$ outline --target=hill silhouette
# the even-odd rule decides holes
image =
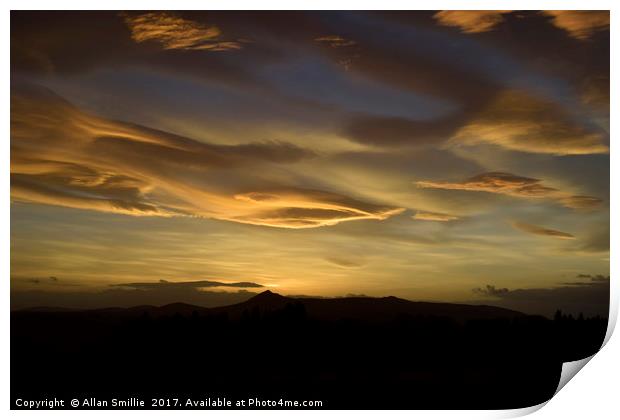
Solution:
[[[85,310],[80,310],[57,307],[42,307],[23,309],[16,312],[79,312],[116,314],[130,316],[134,314],[146,314],[154,316],[173,315],[177,314],[186,316],[196,313],[200,315],[209,315],[224,314],[233,319],[241,317],[244,311],[257,309],[263,311],[275,311],[280,310],[291,304],[303,304],[308,315],[316,319],[327,320],[336,320],[346,318],[376,322],[389,320],[397,315],[450,317],[455,320],[462,322],[473,319],[488,319],[522,317],[527,315],[520,312],[494,306],[425,302],[415,302],[391,296],[378,298],[374,297],[306,298],[286,297],[267,290],[242,303],[213,308],[209,308],[178,302],[161,306],[145,305],[126,308],[117,307]]]
[[[167,305],[68,311],[61,308],[35,308],[11,312],[11,394],[23,398],[43,398],[51,392],[74,399],[77,394],[158,396],[175,395],[203,398],[207,395],[234,398],[321,400],[324,408],[516,408],[537,404],[551,397],[559,379],[562,362],[586,357],[598,350],[604,337],[607,321],[601,318],[575,319],[558,314],[554,320],[491,306],[407,301],[396,297],[293,298],[266,291],[242,303],[214,308],[208,308],[176,302]]]

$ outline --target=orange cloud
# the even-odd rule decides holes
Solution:
[[[490,105],[462,127],[452,137],[447,145],[474,145],[484,143],[493,144],[511,150],[533,153],[564,155],[576,155],[608,153],[609,147],[603,143],[606,133],[579,125],[574,117],[564,112],[554,104],[528,95],[522,92],[510,90],[502,93]]]
[[[458,220],[460,219],[460,217],[442,213],[431,212],[421,211],[417,211],[415,215],[411,217],[416,220],[432,221],[443,222],[448,222]]]
[[[572,37],[576,39],[583,40],[592,36],[595,32],[603,30],[608,30],[610,25],[610,18],[609,11],[589,11],[567,10],[562,11],[558,10],[541,11],[541,13],[551,17],[551,22],[557,27],[566,31]]]
[[[466,11],[447,10],[435,13],[433,17],[437,20],[440,25],[447,26],[458,27],[465,33],[477,33],[491,31],[504,20],[503,15],[512,12],[503,10],[495,11],[486,10],[480,11],[470,10]]]
[[[312,152],[285,142],[262,142],[234,145],[221,145],[202,142],[137,125],[108,120],[84,113],[50,92],[30,87],[13,88],[11,108],[11,198],[15,201],[45,204],[140,216],[193,216],[275,227],[298,228],[328,226],[347,221],[363,219],[382,220],[403,210],[358,200],[339,193],[307,189],[296,186],[283,186],[269,180],[270,168],[313,157]],[[226,176],[227,182],[222,185],[221,178]]]
[[[597,207],[603,201],[595,197],[569,194],[543,184],[541,180],[532,178],[524,177],[508,173],[498,172],[490,172],[478,175],[461,182],[429,181],[419,181],[415,184],[421,188],[426,188],[450,190],[478,191],[524,198],[544,198],[553,200],[566,207],[576,209],[591,209]]]
[[[160,12],[155,12],[136,15],[124,15],[125,22],[130,29],[132,39],[139,43],[147,41],[157,41],[166,49],[224,51],[242,49],[241,43],[236,41],[227,41],[221,40],[222,31],[215,25],[205,25],[194,21],[181,18],[168,13]]]
[[[393,215],[400,213],[405,209],[377,205],[366,203],[341,195],[323,191],[296,188],[292,189],[281,189],[267,190],[234,195],[235,199],[252,204],[257,210],[251,214],[232,218],[231,220],[254,224],[299,228],[332,225],[345,221],[368,219],[383,220]]]
[[[519,230],[529,233],[537,235],[546,236],[558,239],[569,240],[575,239],[575,237],[571,234],[559,231],[521,222],[513,222],[513,227]]]

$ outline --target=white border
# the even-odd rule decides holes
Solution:
[[[589,9],[612,10],[612,21],[615,15],[614,2],[594,0],[585,1],[565,0],[514,1],[442,0],[433,3],[389,0],[376,1],[364,0],[304,0],[300,1],[264,0],[260,1],[238,0],[233,3],[229,1],[165,0],[108,0],[104,2],[67,0],[47,1],[18,1],[10,0],[5,2],[8,6],[0,21],[4,34],[2,45],[3,69],[5,82],[2,86],[5,95],[2,104],[4,143],[5,152],[0,156],[0,185],[3,195],[1,234],[2,269],[4,285],[1,294],[4,307],[0,315],[3,343],[7,343],[9,334],[9,282],[10,216],[9,203],[10,191],[9,176],[10,159],[8,154],[9,136],[9,90],[10,70],[8,57],[10,57],[10,10],[76,9],[125,10],[135,9],[142,10],[166,9],[175,10],[193,9],[232,10],[282,9],[289,10],[334,10],[361,9],[366,10],[387,9],[398,10],[471,9],[552,10]],[[515,417],[536,411],[531,418],[544,419],[582,419],[586,416],[597,419],[615,419],[620,411],[617,396],[620,373],[620,364],[616,356],[620,347],[617,337],[608,340],[617,318],[619,290],[615,280],[618,263],[611,258],[611,287],[610,326],[606,345],[578,375],[577,379],[570,381],[549,403],[523,410],[481,411],[385,411],[379,414],[395,419],[428,418],[470,418],[475,419]],[[51,419],[107,419],[111,416],[125,418],[137,416],[168,420],[172,414],[176,417],[226,419],[241,417],[257,419],[290,419],[291,414],[299,419],[322,417],[334,418],[346,415],[341,411],[251,411],[241,412],[219,411],[139,411],[90,412],[74,411],[11,411],[10,417],[29,419],[44,416]],[[0,347],[2,410],[9,410],[9,348],[5,345]],[[619,172],[615,169],[616,153],[611,155],[611,209],[617,209],[617,194],[620,183]],[[612,76],[611,126],[617,115],[616,100],[618,92],[618,85]],[[611,218],[611,250],[616,249],[618,228],[616,218]],[[611,58],[612,68],[616,68],[616,54],[612,47],[616,45],[616,28],[612,22],[611,40],[612,50]],[[356,411],[345,413],[360,418],[374,418],[380,413],[369,411]],[[543,410],[535,411],[542,406],[546,406]]]

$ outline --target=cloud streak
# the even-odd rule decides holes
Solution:
[[[538,179],[525,177],[503,172],[489,172],[480,174],[460,182],[434,181],[419,181],[415,184],[420,188],[484,192],[522,198],[535,199],[549,199],[554,201],[565,207],[575,209],[591,209],[597,207],[603,201],[595,197],[580,195],[573,195],[545,185]]]
[[[575,239],[574,235],[564,232],[526,223],[522,222],[512,222],[513,227],[521,231],[532,234],[542,236],[546,236],[558,239],[569,240]]]
[[[416,211],[416,213],[411,217],[415,220],[431,221],[442,222],[448,222],[458,220],[460,219],[460,217],[443,213],[432,212],[424,211]]]

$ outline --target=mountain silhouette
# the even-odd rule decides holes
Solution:
[[[340,297],[336,298],[288,297],[267,290],[239,304],[209,308],[178,302],[160,306],[148,305],[81,310],[41,307],[11,312],[11,393],[14,398],[45,399],[51,392],[59,398],[69,399],[96,395],[100,398],[129,398],[138,394],[146,400],[164,395],[203,399],[206,394],[236,399],[259,398],[263,399],[322,400],[322,408],[373,409],[499,409],[527,407],[546,401],[555,393],[563,362],[588,357],[599,349],[607,328],[607,319],[567,317],[559,313],[553,320],[492,306],[410,301],[396,297]]]
[[[267,290],[241,303],[219,307],[209,308],[178,302],[160,306],[144,305],[126,308],[117,307],[85,310],[81,312],[116,314],[117,316],[147,314],[154,316],[162,316],[178,314],[185,316],[194,314],[203,315],[216,315],[226,314],[232,319],[239,319],[246,311],[258,311],[262,313],[280,310],[288,306],[298,304],[303,305],[308,316],[325,321],[343,319],[352,319],[368,321],[386,321],[398,316],[422,316],[447,317],[460,322],[476,319],[490,319],[524,317],[523,313],[503,308],[485,305],[475,305],[410,301],[392,296],[386,297],[339,297],[335,298],[309,297],[287,297]],[[16,312],[65,312],[80,312],[80,310],[59,308],[28,308]]]

